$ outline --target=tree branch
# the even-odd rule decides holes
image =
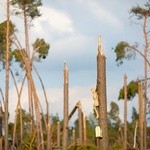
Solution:
[[[133,46],[127,46],[127,47],[132,49],[133,50],[134,50],[140,54],[146,61],[149,67],[150,67],[150,63],[148,59],[145,57],[143,53],[138,50],[138,49]]]

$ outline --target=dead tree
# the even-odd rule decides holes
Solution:
[[[124,78],[124,150],[127,150],[127,77],[125,73]]]
[[[101,39],[100,35],[99,37],[98,43],[98,47],[97,64],[97,90],[98,94],[99,110],[99,124],[102,130],[102,139],[100,139],[100,150],[108,150],[108,130],[107,125],[108,127],[107,122],[107,106],[106,89],[106,58],[104,54],[103,53]]]
[[[144,140],[143,142],[144,136],[143,131],[144,127],[142,126],[144,126],[143,121],[144,123],[144,102],[143,95],[142,82],[139,82],[138,85],[138,92],[139,106],[139,127],[140,141],[140,150],[143,150],[143,148]]]
[[[68,94],[68,69],[66,63],[64,65],[64,115],[63,113],[64,118],[62,119],[64,119],[63,124],[63,150],[67,150],[68,146],[68,99],[69,101]]]
[[[8,111],[9,96],[9,65],[10,67],[9,59],[10,55],[9,55],[10,39],[9,40],[10,32],[10,28],[9,30],[10,24],[10,15],[9,13],[10,9],[9,11],[10,3],[9,5],[10,1],[8,0],[7,1],[7,7],[6,11],[7,19],[7,25],[6,30],[7,28],[6,35],[6,61],[5,59],[6,67],[6,72],[5,87],[5,105],[4,103],[5,107],[5,150],[8,150],[8,112],[9,110]]]

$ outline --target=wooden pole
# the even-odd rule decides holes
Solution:
[[[139,106],[139,126],[140,140],[140,150],[143,150],[143,143],[144,145],[143,138],[144,138],[143,131],[143,127],[144,123],[143,125],[144,119],[144,112],[143,107],[144,109],[143,93],[142,82],[139,82],[138,85],[138,92]]]
[[[58,120],[57,125],[57,147],[60,147],[60,122]]]
[[[67,150],[68,146],[68,98],[69,100],[68,95],[68,69],[66,63],[64,65],[64,114],[63,129],[63,150]]]
[[[87,134],[86,121],[86,116],[83,112],[83,137],[84,145],[88,144],[87,143]]]
[[[82,112],[81,103],[79,100],[78,105],[78,114],[79,128],[79,143],[77,144],[82,145],[83,141],[83,132],[82,123],[83,125],[82,118]]]
[[[99,36],[98,41],[98,47],[97,64],[97,90],[98,94],[99,110],[99,126],[101,127],[102,131],[102,139],[100,139],[100,145],[99,143],[100,147],[100,150],[108,150],[108,133],[107,116],[107,106],[106,89],[106,58],[104,54],[103,53],[101,40],[101,36]]]
[[[124,76],[124,150],[127,150],[127,77],[125,73]]]

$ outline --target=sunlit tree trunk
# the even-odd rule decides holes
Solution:
[[[43,135],[42,131],[42,127],[40,119],[40,113],[38,103],[38,97],[37,97],[35,88],[34,83],[32,76],[31,67],[32,63],[30,57],[29,41],[28,28],[29,28],[27,15],[26,8],[26,4],[24,4],[24,20],[25,36],[26,49],[27,55],[27,66],[26,70],[28,73],[28,88],[29,104],[29,111],[31,118],[31,126],[30,130],[32,134],[33,124],[33,115],[32,104],[31,106],[32,102],[32,95],[33,93],[34,100],[34,104],[36,116],[37,121],[36,119],[37,138],[38,139],[37,141],[37,145],[38,149],[40,149],[44,150]]]
[[[139,129],[140,143],[140,150],[143,150],[143,138],[144,140],[143,135],[143,127],[144,123],[143,125],[144,117],[143,119],[144,115],[144,111],[143,113],[144,109],[142,108],[144,108],[143,93],[143,91],[142,82],[139,82],[138,85],[138,92],[139,106]]]
[[[26,76],[25,76],[22,83],[21,88],[19,93],[19,91],[17,85],[15,81],[15,79],[13,76],[15,84],[17,92],[18,98],[18,100],[15,114],[15,118],[13,132],[13,140],[12,147],[16,146],[15,145],[16,137],[16,129],[18,113],[21,115],[19,115],[20,121],[20,141],[21,139],[20,147],[22,147],[23,137],[23,132],[22,117],[22,113],[21,104],[20,99],[21,101],[21,96],[23,88],[24,83],[26,78]],[[20,114],[19,112],[20,110]]]
[[[97,90],[98,94],[99,110],[99,124],[102,130],[102,139],[100,139],[100,150],[108,150],[108,131],[107,114],[107,104],[106,87],[106,58],[104,54],[103,53],[102,45],[101,41],[101,37],[99,36],[98,48],[97,63]]]
[[[125,73],[124,78],[124,150],[127,150],[127,77]]]
[[[30,48],[29,43],[29,37],[28,30],[29,26],[28,23],[28,19],[26,9],[26,4],[24,4],[23,9],[24,13],[23,11],[24,17],[24,21],[25,35],[25,46],[27,54],[28,59],[30,59],[30,50],[29,46]],[[28,96],[29,108],[30,122],[31,126],[30,124],[30,133],[32,134],[34,128],[33,127],[33,109],[32,111],[33,107],[32,96],[32,91],[31,86],[29,80],[28,81]],[[31,70],[31,66],[29,66],[30,71]]]
[[[147,105],[148,101],[147,94],[147,60],[146,62],[149,45],[148,38],[148,33],[146,29],[147,27],[147,16],[144,16],[143,32],[144,33],[145,45],[144,52],[144,56],[146,59],[145,58],[144,61],[144,84],[145,82],[144,91],[144,150],[147,150],[147,116],[146,118],[147,114]]]
[[[5,87],[5,150],[8,150],[8,113],[9,109],[8,111],[9,96],[9,44],[10,46],[9,35],[10,34],[9,31],[10,31],[9,26],[9,16],[10,18],[9,13],[9,0],[7,0],[7,15],[6,13],[7,17],[7,25],[6,29],[7,27],[6,40],[6,72]]]
[[[3,114],[2,105],[0,103],[0,149],[2,150],[2,126]]]
[[[79,129],[79,143],[77,144],[82,145],[83,143],[83,123],[82,110],[81,102],[79,100],[78,105],[78,115]]]
[[[68,89],[68,85],[69,85],[68,81],[69,83],[68,78],[68,69],[66,63],[64,65],[64,112],[63,117],[64,115],[63,120],[64,118],[63,125],[63,150],[67,150],[68,146],[68,99],[69,101],[68,92],[69,94]]]
[[[86,120],[86,116],[87,115],[83,114],[83,137],[84,145],[88,144],[87,143],[87,129]]]

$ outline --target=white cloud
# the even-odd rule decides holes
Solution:
[[[71,55],[75,55],[80,53],[81,54],[83,50],[83,47],[86,47],[87,43],[88,41],[89,43],[89,41],[88,37],[86,37],[83,35],[79,33],[75,33],[77,34],[72,34],[63,38],[58,39],[52,46],[55,46],[51,48],[55,49],[55,53],[59,52],[57,53],[61,56],[71,54]]]
[[[82,107],[83,112],[87,115],[93,110],[93,101],[92,96],[90,90],[91,87],[70,87],[69,92],[69,112],[71,112],[71,111],[79,99],[81,101]],[[58,114],[62,120],[63,112],[63,87],[61,88],[52,88],[46,89],[48,100],[49,100],[50,112],[52,114],[58,113]],[[14,121],[15,111],[17,103],[17,96],[15,88],[14,87],[10,89],[10,99],[9,103],[10,121],[12,122]],[[28,111],[28,101],[27,86],[25,86],[21,97],[21,102],[22,108]],[[44,112],[46,111],[46,107],[44,98],[43,91],[40,89],[37,90],[37,91],[40,102],[42,106],[42,108]],[[74,119],[76,119],[75,117]]]
[[[35,20],[34,25],[34,30],[37,32],[45,32],[47,29],[53,32],[58,33],[56,32],[61,33],[68,33],[73,32],[72,20],[70,19],[69,15],[65,13],[62,11],[58,10],[54,8],[48,7],[43,6],[41,9],[42,16],[38,19]]]
[[[114,27],[119,28],[117,27],[122,28],[123,26],[123,25],[119,19],[108,10],[107,10],[103,7],[97,2],[92,0],[88,0],[88,6],[93,14],[99,19],[103,22],[107,23]]]

